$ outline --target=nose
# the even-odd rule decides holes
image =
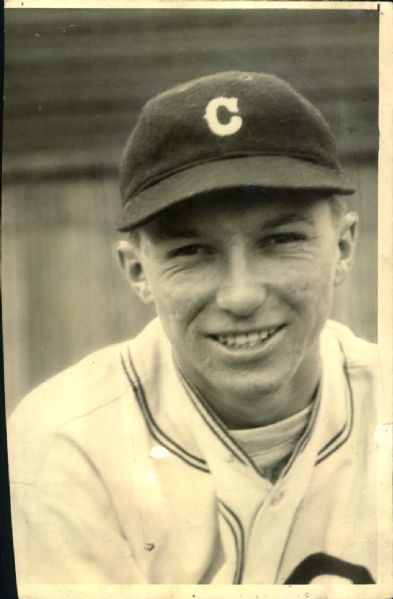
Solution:
[[[219,283],[216,295],[216,301],[219,308],[238,317],[247,317],[252,315],[261,305],[264,301],[267,293],[266,289],[265,282],[261,280],[261,272],[257,273],[251,256],[249,256],[244,252],[235,250],[226,265],[225,272],[223,273]]]

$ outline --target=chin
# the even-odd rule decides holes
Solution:
[[[268,378],[268,376],[262,380],[249,377],[249,375],[245,375],[242,381],[240,375],[233,381],[227,378],[223,381],[217,383],[216,388],[218,392],[232,397],[236,396],[240,402],[242,400],[250,402],[258,401],[261,396],[276,393],[284,386],[284,381],[275,377]]]

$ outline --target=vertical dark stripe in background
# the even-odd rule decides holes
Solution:
[[[0,278],[0,393],[1,397],[0,404],[0,598],[17,599],[17,594],[12,535],[8,469],[5,398],[4,377],[2,310],[2,287]],[[2,115],[3,117],[3,105],[4,47],[4,17],[3,10],[0,10],[0,31],[1,41],[0,64],[0,92]],[[0,143],[1,150],[0,159],[2,165],[3,137],[1,134]],[[0,203],[2,209],[2,200]]]

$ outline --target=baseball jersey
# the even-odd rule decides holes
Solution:
[[[24,583],[130,584],[134,583],[187,584],[311,584],[329,581],[362,584],[378,582],[376,459],[376,347],[360,339],[344,326],[329,320],[321,336],[322,375],[319,394],[307,426],[275,484],[263,477],[254,463],[208,405],[187,386],[175,366],[170,345],[156,319],[134,340],[102,349],[41,385],[22,401],[10,417],[8,433],[13,526],[18,581]]]

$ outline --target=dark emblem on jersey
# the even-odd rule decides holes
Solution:
[[[347,579],[354,584],[376,584],[367,568],[363,566],[354,564],[321,552],[313,554],[304,559],[293,571],[286,580],[284,584],[310,584],[316,577],[329,575]]]

